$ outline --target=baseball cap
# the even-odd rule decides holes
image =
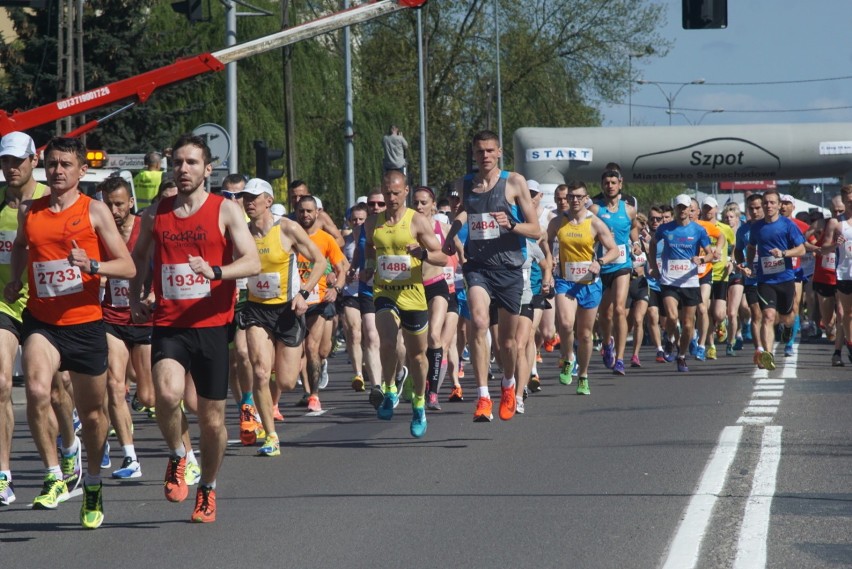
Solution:
[[[536,180],[529,179],[528,181],[527,179],[527,184],[530,191],[531,192],[539,193],[541,192],[539,184]]]
[[[368,197],[366,196],[361,196],[357,198],[356,203],[361,204],[366,204],[368,201]]]
[[[3,136],[0,142],[0,156],[12,156],[21,159],[35,155],[36,151],[34,143],[31,137],[25,133],[16,131]]]
[[[711,197],[709,197],[704,200],[702,207],[707,207],[716,208],[718,207],[718,203],[716,199]]]
[[[323,205],[321,200],[319,197],[315,196],[313,196],[315,200],[316,204],[317,210],[319,210],[323,209]]]
[[[240,193],[248,193],[256,196],[265,193],[271,196],[274,196],[271,185],[265,180],[258,178],[251,178],[246,184],[244,188]]]
[[[691,207],[691,197],[686,194],[679,194],[675,199],[675,205],[680,206]]]
[[[780,197],[780,201],[782,202],[795,203],[794,199],[791,195],[787,194],[781,194]]]
[[[271,214],[278,216],[282,216],[286,215],[286,208],[282,204],[276,203],[270,207]]]

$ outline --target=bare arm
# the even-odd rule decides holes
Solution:
[[[320,228],[330,234],[334,239],[338,246],[342,248],[345,243],[344,238],[332,219],[325,211],[319,211],[317,220],[320,222]]]
[[[129,251],[116,226],[115,221],[106,205],[97,201],[92,201],[89,212],[91,224],[97,233],[100,240],[109,254],[111,260],[101,262],[99,268],[99,276],[129,279],[134,277],[137,272]],[[71,252],[74,258],[72,264],[87,272],[91,272],[91,262],[85,250],[79,249],[80,254],[74,254],[76,250]]]
[[[234,253],[232,262],[220,267],[222,279],[236,279],[256,275],[260,270],[260,262],[254,240],[245,221],[243,210],[233,202],[223,201],[220,207],[220,220],[225,234],[229,235],[233,245]],[[213,279],[215,275],[209,262],[203,258],[190,255],[189,265],[196,274],[201,274],[209,279]]]
[[[129,283],[129,301],[132,319],[137,323],[144,323],[150,319],[151,307],[143,303],[141,297],[143,288],[149,277],[151,257],[153,250],[153,228],[155,216],[146,214],[142,215],[142,223],[137,241],[131,256],[136,270],[136,275]]]
[[[20,292],[23,287],[22,278],[24,270],[28,263],[28,244],[26,236],[26,221],[29,208],[26,204],[21,204],[18,213],[18,229],[16,237],[12,247],[11,256],[11,276],[12,280],[6,285],[4,292],[5,299],[9,302],[15,302],[20,296]]]
[[[292,251],[306,258],[312,263],[311,271],[301,290],[310,290],[314,289],[325,272],[328,263],[318,248],[299,224],[290,220],[282,220],[281,227],[281,235],[282,245],[286,248],[285,239],[290,241]],[[298,315],[304,314],[307,309],[307,304],[301,294],[297,294],[292,301],[293,310]]]
[[[440,242],[425,217],[419,214],[414,214],[412,227],[417,244],[409,246],[409,254],[420,257],[421,261],[437,266],[442,267],[446,265],[448,261],[447,255],[442,250]]]

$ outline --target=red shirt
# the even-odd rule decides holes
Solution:
[[[103,317],[104,321],[108,323],[123,326],[132,326],[139,325],[132,321],[129,305],[129,279],[108,278],[102,303]],[[128,250],[132,252],[138,238],[141,226],[141,218],[131,215],[133,225],[127,244]],[[152,326],[151,321],[139,326]]]
[[[164,199],[158,206],[154,221],[153,236],[155,244],[152,283],[156,298],[156,307],[153,320],[155,326],[171,326],[181,328],[200,328],[227,325],[233,320],[235,297],[235,280],[221,280],[211,281],[201,275],[196,275],[189,267],[188,255],[200,256],[212,266],[228,265],[233,259],[232,242],[223,235],[219,225],[219,216],[223,198],[209,193],[199,210],[184,219],[177,216],[173,212],[176,196]]]

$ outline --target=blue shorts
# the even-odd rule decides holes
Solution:
[[[586,309],[590,309],[598,307],[601,302],[603,288],[601,280],[597,279],[594,283],[586,284],[576,283],[557,278],[556,281],[556,294],[562,294],[576,299],[580,307]]]
[[[460,291],[457,291],[456,296],[458,307],[458,312],[460,317],[470,321],[471,317],[469,309],[467,302],[466,294],[464,290]]]

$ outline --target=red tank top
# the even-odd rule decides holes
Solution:
[[[67,260],[73,242],[86,251],[90,259],[101,260],[102,256],[98,237],[91,223],[89,210],[92,199],[80,193],[75,202],[65,210],[56,213],[50,210],[50,195],[34,200],[26,221],[26,235],[29,245],[28,275],[30,286],[27,308],[36,319],[44,323],[63,326],[93,322],[103,318],[100,303],[100,278],[83,272],[77,267],[72,267]]]
[[[165,198],[158,206],[153,229],[153,239],[155,244],[152,282],[157,304],[153,320],[155,326],[172,326],[182,328],[200,328],[226,325],[233,320],[235,299],[235,280],[210,281],[201,275],[194,274],[189,266],[188,255],[201,256],[212,266],[228,265],[233,259],[232,242],[222,234],[219,224],[219,216],[223,198],[210,193],[198,211],[186,218],[178,218],[173,211],[176,197]]]
[[[108,323],[122,326],[137,325],[132,320],[129,305],[129,279],[108,278],[102,303],[103,317],[104,321]],[[132,252],[138,238],[141,226],[141,217],[131,216],[133,225],[127,244],[128,250]],[[150,321],[140,326],[152,326]]]
[[[836,270],[836,249],[830,253],[826,254],[818,253],[815,254],[815,265],[813,277],[813,282],[830,285],[837,285]],[[824,245],[824,229],[817,239],[812,237],[811,242],[816,245]]]

